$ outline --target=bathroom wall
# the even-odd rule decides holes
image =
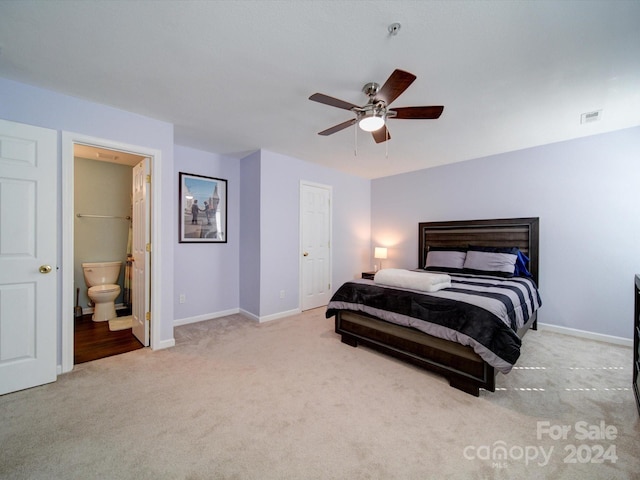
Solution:
[[[123,219],[99,218],[77,218],[77,213],[94,215],[131,216],[132,167],[113,163],[75,157],[74,162],[74,285],[80,288],[80,306],[86,309],[89,305],[86,286],[83,275],[82,262],[123,261],[118,283],[122,291],[115,302],[117,305],[123,302],[123,282],[130,222]]]

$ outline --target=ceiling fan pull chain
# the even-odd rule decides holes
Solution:
[[[385,159],[388,160],[388,146],[389,142],[385,140]],[[387,140],[388,140],[389,135],[387,130],[385,133],[386,137],[387,135]]]
[[[354,156],[357,157],[357,133],[358,129],[356,127],[354,130]]]

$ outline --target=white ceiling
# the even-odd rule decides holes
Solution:
[[[176,143],[236,157],[260,148],[321,164],[368,179],[640,125],[640,1],[413,1],[258,1],[60,1],[0,0],[0,76],[174,123]],[[396,67],[417,75],[417,80],[392,105],[396,107],[416,105],[445,105],[440,120],[389,120],[390,142],[375,144],[370,135],[358,130],[356,157],[355,126],[325,138],[316,133],[351,118],[350,112],[307,100],[316,91],[359,105],[367,103],[361,87],[372,80],[382,84]],[[581,125],[581,113],[602,110],[600,121]],[[401,22],[400,34],[390,37],[387,27],[394,22]]]

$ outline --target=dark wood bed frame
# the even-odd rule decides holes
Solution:
[[[478,397],[480,388],[495,392],[495,369],[479,357],[470,347],[434,337],[414,329],[389,323],[367,314],[340,310],[335,317],[335,331],[342,336],[342,342],[355,347],[361,344],[441,374],[449,380],[451,386]],[[434,246],[458,246],[475,245],[505,247],[517,247],[530,258],[528,268],[534,280],[538,285],[539,218],[527,218],[419,223],[419,266],[424,267],[428,248]],[[537,328],[537,311],[517,333],[522,338],[528,330]]]

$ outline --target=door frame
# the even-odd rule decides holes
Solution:
[[[95,147],[122,151],[151,158],[152,186],[150,199],[152,211],[161,212],[161,155],[161,150],[75,133],[62,131],[62,176],[61,180],[62,200],[62,258],[61,301],[62,305],[61,358],[61,373],[71,372],[74,366],[74,318],[72,314],[74,307],[74,159],[74,144],[81,144]],[[161,319],[162,265],[160,261],[152,259],[155,280],[151,284],[151,311],[155,319]],[[161,215],[151,215],[151,241],[153,248],[153,257],[157,259],[161,258]],[[161,349],[160,328],[156,327],[150,331],[150,348]]]
[[[333,265],[332,259],[333,254],[333,186],[304,180],[300,180],[299,191],[299,250],[298,254],[299,270],[299,307],[302,312],[303,306],[304,292],[303,258],[302,254],[304,247],[303,243],[304,227],[303,218],[304,214],[303,209],[303,193],[304,187],[308,186],[327,190],[329,195],[329,216],[328,220],[329,224],[329,259],[328,276],[332,289],[333,287],[332,277]]]

